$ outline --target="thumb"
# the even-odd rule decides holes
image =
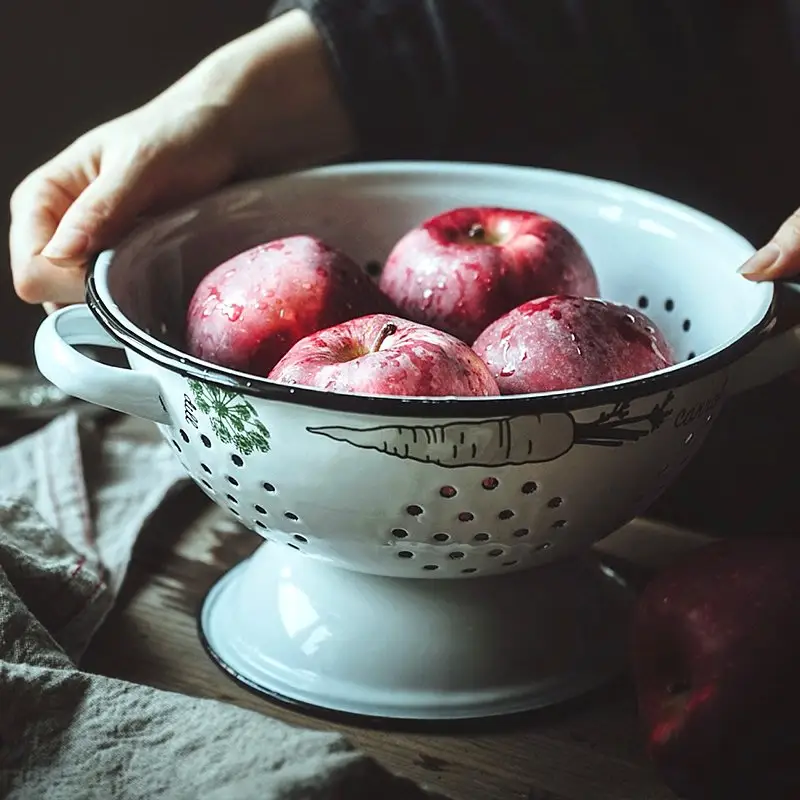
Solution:
[[[744,277],[756,281],[768,280],[773,281],[800,275],[800,208],[783,223],[770,241],[753,255],[739,270]]]
[[[112,166],[102,171],[96,179],[86,187],[64,214],[53,235],[41,252],[42,256],[58,264],[67,265],[81,264],[90,256],[112,243],[132,226],[149,201],[152,193],[152,181],[146,179],[146,169]]]

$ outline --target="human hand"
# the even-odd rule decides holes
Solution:
[[[84,300],[84,276],[88,260],[102,249],[112,246],[144,216],[157,214],[208,193],[237,176],[309,165],[348,154],[353,144],[348,121],[335,90],[321,41],[305,12],[292,11],[216,51],[175,84],[143,106],[88,132],[24,179],[12,194],[9,242],[15,291],[24,302],[44,304],[47,310]]]
[[[16,293],[26,302],[60,305],[83,301],[85,267],[90,256],[113,243],[133,227],[140,215],[157,211],[217,187],[230,176],[235,162],[223,135],[220,109],[188,105],[179,107],[160,100],[88,132],[25,179],[13,193],[11,203],[12,222],[9,237],[12,269]]]
[[[754,254],[745,264],[740,267],[740,273],[745,277],[753,281],[780,280],[800,276],[800,208],[781,225],[771,240]]]

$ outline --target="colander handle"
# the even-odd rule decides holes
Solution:
[[[731,368],[728,391],[734,395],[765,384],[784,375],[800,369],[800,284],[786,281],[776,285],[776,293],[777,297],[775,326],[763,342]]]
[[[100,346],[123,350],[122,345],[104,330],[85,304],[77,304],[58,310],[45,319],[35,335],[34,352],[38,368],[44,377],[67,394],[100,406],[165,425],[171,424],[170,416],[162,403],[159,382],[150,375],[129,369],[111,366],[94,360],[76,349],[75,345]]]

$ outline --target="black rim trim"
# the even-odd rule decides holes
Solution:
[[[147,342],[132,323],[124,324],[108,310],[100,297],[95,282],[93,261],[86,279],[86,303],[98,321],[114,338],[141,356],[186,378],[202,381],[249,396],[336,411],[393,417],[476,418],[567,411],[578,408],[590,408],[650,395],[676,388],[712,374],[730,365],[755,348],[764,334],[774,322],[777,298],[774,294],[769,308],[760,322],[727,347],[714,355],[695,362],[689,361],[679,368],[669,372],[656,372],[625,384],[589,388],[550,396],[524,395],[493,398],[416,398],[382,397],[337,393],[276,383],[254,376],[243,376],[231,370],[209,364],[184,353],[178,363],[166,347]]]

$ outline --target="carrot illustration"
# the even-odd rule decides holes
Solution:
[[[478,466],[485,467],[551,461],[566,453],[574,444],[574,420],[568,413],[550,415],[492,419],[483,421],[424,426],[384,426],[362,429],[339,427],[307,428],[309,432],[364,449],[374,450],[400,458],[447,467]]]
[[[646,415],[630,416],[629,403],[619,403],[590,423],[578,423],[571,414],[566,412],[492,419],[470,422],[457,422],[435,425],[402,425],[355,428],[342,426],[308,427],[307,432],[362,449],[376,451],[394,457],[451,468],[470,466],[495,467],[554,461],[570,451],[575,444],[602,446],[618,446],[641,439],[659,428],[672,413],[668,408],[674,395],[670,392],[662,403],[658,404]],[[647,428],[635,427],[646,422]]]

